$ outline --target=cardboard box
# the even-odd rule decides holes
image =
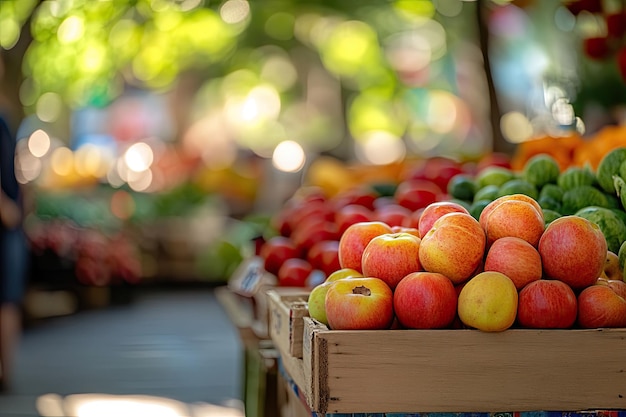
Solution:
[[[297,358],[302,358],[302,347],[304,323],[302,317],[308,317],[308,310],[307,303],[309,291],[297,288],[278,287],[267,291],[267,295],[269,307],[269,327],[270,337],[281,351],[287,353],[291,356]]]

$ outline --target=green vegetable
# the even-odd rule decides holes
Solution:
[[[498,190],[497,197],[508,195],[517,194],[523,194],[537,200],[539,194],[537,188],[532,184],[525,180],[521,179],[512,179],[503,184]]]
[[[528,182],[539,188],[550,183],[556,183],[560,173],[560,168],[555,158],[548,154],[539,154],[530,158],[526,163],[523,169],[522,174],[523,178]]]
[[[557,180],[557,185],[565,191],[567,191],[573,188],[584,185],[592,186],[592,185],[596,184],[596,177],[593,173],[589,168],[577,167],[573,166],[568,168],[560,174]]]
[[[575,215],[586,219],[598,225],[604,235],[607,242],[608,250],[617,254],[618,254],[621,246],[626,239],[626,225],[612,210],[602,207],[590,206],[582,209],[576,212]]]
[[[604,193],[598,189],[590,185],[582,185],[573,188],[565,192],[563,196],[562,207],[562,214],[572,214],[579,210],[589,206],[596,206],[608,208],[608,201]]]
[[[626,159],[626,147],[620,147],[612,150],[601,159],[596,172],[597,180],[600,186],[605,192],[614,193],[615,189],[613,178],[614,176],[619,175],[621,165]]]

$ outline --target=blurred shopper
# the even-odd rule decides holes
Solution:
[[[22,329],[21,310],[26,281],[28,249],[23,228],[23,208],[21,190],[15,174],[15,167],[14,162],[16,142],[6,122],[0,115],[1,162],[0,169],[2,192],[0,198],[0,228],[1,232],[0,249],[0,391],[6,390],[10,385],[17,346]]]

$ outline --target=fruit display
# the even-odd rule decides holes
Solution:
[[[394,233],[377,228],[379,235],[372,236],[371,227],[381,222],[356,223],[353,230],[360,230],[364,249],[359,245],[342,245],[343,238],[353,239],[347,231],[340,239],[340,254],[361,253],[361,264],[341,265],[338,279],[327,280],[313,288],[309,298],[311,317],[326,324],[331,329],[443,329],[468,328],[497,333],[511,328],[567,329],[572,328],[626,327],[626,284],[623,280],[618,256],[609,251],[603,233],[594,222],[575,215],[565,215],[543,227],[538,237],[524,234],[524,230],[532,230],[539,217],[543,226],[542,212],[537,202],[522,194],[497,197],[481,216],[482,222],[464,212],[450,212],[441,215],[421,239],[407,233]],[[387,242],[383,265],[370,274],[365,267],[368,252],[374,248],[379,249],[381,241]],[[510,232],[489,241],[490,227]],[[512,221],[530,225],[526,228],[500,227]],[[407,262],[407,253],[412,253],[413,262]],[[396,321],[389,321],[389,310]],[[519,205],[528,209],[520,212]]]
[[[549,153],[534,154],[519,170],[506,163],[462,163],[440,157],[427,159],[406,167],[397,183],[358,184],[329,196],[318,186],[303,186],[270,221],[276,233],[263,242],[260,253],[267,271],[277,275],[279,285],[310,288],[310,315],[331,329],[430,328],[472,328],[490,332],[516,328],[557,328],[626,327],[626,299],[621,295],[626,286],[624,271],[626,260],[626,203],[626,147],[616,147],[604,155],[595,168],[563,165]],[[316,255],[318,245],[326,247],[325,256]],[[391,292],[381,290],[382,282]],[[281,268],[293,271],[278,274]],[[390,309],[394,320],[387,320]],[[371,316],[378,311],[378,321]]]
[[[491,167],[510,168],[507,157],[499,154],[488,154],[478,161],[462,162],[450,158],[434,157],[416,160],[408,160],[401,164],[378,168],[342,165],[327,157],[313,163],[311,171],[306,174],[304,184],[285,203],[282,209],[272,217],[259,247],[258,254],[263,260],[266,271],[277,276],[280,285],[312,287],[340,268],[340,263],[350,268],[360,264],[363,250],[370,237],[378,236],[384,232],[397,234],[393,238],[377,240],[379,248],[368,251],[366,266],[367,272],[371,273],[382,268],[396,268],[400,265],[384,266],[385,251],[401,242],[421,240],[429,219],[431,223],[444,212],[455,211],[468,213],[469,204],[456,198],[452,200],[448,192],[448,185],[454,176],[473,178],[477,169]],[[286,272],[279,274],[279,269],[291,258],[301,259],[288,265],[299,264],[298,280]],[[417,222],[428,205],[430,207],[419,230]],[[460,190],[467,185],[459,181],[454,189]],[[351,247],[350,251],[339,247],[341,236],[343,240],[340,246]],[[340,253],[344,254],[344,259],[340,259]]]

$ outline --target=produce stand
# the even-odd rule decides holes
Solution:
[[[312,415],[371,413],[382,416],[429,413],[501,413],[513,412],[517,415],[557,414],[626,416],[626,329],[562,330],[511,329],[496,333],[457,329],[447,330],[330,331],[326,326],[308,317],[292,318],[302,314],[299,301],[292,308],[293,298],[276,289],[268,292],[270,303],[270,335],[280,353],[280,365],[298,397],[304,399],[303,410],[310,409]],[[302,328],[302,358],[290,354],[294,336]]]
[[[274,417],[279,415],[277,399],[277,378],[279,353],[269,335],[268,303],[266,293],[271,288],[275,287],[275,277],[263,270],[258,257],[251,257],[243,262],[232,275],[227,286],[222,286],[215,289],[216,296],[231,321],[238,331],[243,350],[243,396],[247,417]],[[287,295],[304,293],[302,289],[284,288],[283,292]]]

